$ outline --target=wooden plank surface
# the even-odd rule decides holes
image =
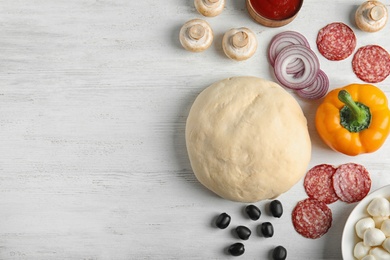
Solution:
[[[296,30],[305,35],[316,53],[315,41],[318,30],[330,22],[340,21],[352,26],[358,38],[358,45],[379,44],[390,51],[390,35],[387,27],[379,33],[369,34],[358,31],[353,20],[353,14],[360,3],[351,0],[335,1],[307,0],[297,18],[290,24],[281,28],[268,28],[258,25],[249,17],[243,0],[228,0],[224,11],[219,17],[205,18],[211,25],[216,36],[212,47],[203,53],[189,53],[181,47],[178,38],[179,29],[188,19],[201,18],[191,0],[145,1],[71,0],[1,0],[0,8],[0,259],[227,259],[226,247],[237,240],[229,230],[217,230],[211,223],[220,212],[229,212],[233,218],[232,225],[245,224],[256,230],[258,224],[248,221],[242,213],[244,204],[223,200],[202,187],[193,175],[186,152],[184,132],[186,119],[190,106],[200,91],[215,81],[232,76],[251,75],[275,81],[266,58],[267,47],[272,36],[284,30]],[[285,205],[285,214],[281,219],[273,220],[265,214],[264,220],[272,220],[276,229],[274,238],[267,240],[256,235],[246,243],[245,259],[269,259],[269,252],[275,245],[284,245],[289,251],[289,259],[341,259],[341,236],[344,223],[354,206],[339,202],[331,205],[334,221],[329,233],[317,240],[304,239],[293,230],[290,214],[297,201],[306,197],[301,182],[279,198]],[[319,101],[299,101],[308,119],[313,146],[311,166],[321,163],[339,164],[352,161],[365,165],[373,175],[373,190],[390,183],[390,142],[374,154],[351,157],[341,155],[330,150],[321,142],[314,128],[314,114]],[[241,62],[230,61],[223,53],[221,45],[222,36],[229,28],[246,26],[255,32],[259,42],[258,50],[252,59]],[[329,62],[319,55],[322,69],[330,76],[331,89],[359,81],[351,70],[351,57],[341,62]],[[388,94],[390,90],[388,79],[378,85]],[[259,207],[264,210],[268,202],[258,202]]]

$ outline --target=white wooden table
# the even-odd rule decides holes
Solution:
[[[287,247],[289,259],[341,259],[341,237],[344,224],[354,206],[339,202],[330,205],[333,213],[333,225],[326,235],[316,240],[305,239],[294,231],[291,221],[292,207],[306,196],[301,182],[279,198],[283,202],[285,213],[281,219],[270,219],[265,210],[267,201],[256,203],[264,213],[260,222],[249,221],[243,214],[244,204],[223,200],[201,186],[192,173],[185,147],[185,122],[190,106],[200,91],[212,83],[225,77],[251,75],[275,81],[266,57],[266,50],[273,35],[284,30],[295,30],[305,35],[316,53],[315,41],[318,30],[330,22],[340,21],[352,26],[358,38],[357,45],[378,44],[390,51],[389,27],[378,33],[370,34],[359,31],[354,24],[353,15],[360,1],[350,0],[306,0],[296,20],[281,28],[266,28],[254,22],[247,13],[244,0],[229,0],[221,16],[206,19],[214,30],[215,40],[211,48],[202,53],[189,53],[181,47],[178,38],[179,29],[187,20],[203,17],[196,12],[192,0],[143,1],[75,0],[1,0],[0,5],[0,259],[229,259],[225,248],[238,240],[230,230],[237,225],[247,225],[255,233],[246,243],[246,253],[240,259],[269,259],[270,250],[279,244]],[[349,162],[362,163],[372,173],[372,191],[390,182],[390,141],[374,154],[350,157],[331,151],[320,140],[314,128],[314,113],[320,101],[307,101],[298,99],[307,117],[313,146],[311,166],[322,163],[339,164]],[[256,32],[259,44],[257,52],[251,59],[241,62],[230,61],[222,52],[221,41],[224,32],[231,28],[245,26]],[[332,89],[359,81],[351,70],[351,57],[341,62],[330,62],[319,55],[321,67],[329,76]],[[256,234],[256,226],[267,219],[275,226],[275,237],[265,239]],[[220,212],[228,212],[232,217],[231,227],[220,231],[211,224]],[[390,78],[377,85],[390,95]]]

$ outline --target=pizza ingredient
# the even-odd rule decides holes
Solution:
[[[186,22],[181,28],[179,35],[179,39],[182,46],[187,50],[193,52],[199,52],[203,51],[207,49],[211,46],[214,37],[213,32],[209,24],[205,21],[201,19],[193,19]]]
[[[336,167],[329,164],[320,164],[313,167],[308,171],[304,179],[304,188],[309,198],[299,202],[294,209],[292,214],[293,224],[296,231],[307,238],[318,238],[325,234],[331,226],[332,218],[332,214],[330,208],[326,205],[340,200],[347,203],[357,202],[361,200],[369,193],[371,186],[371,179],[369,174],[364,166],[354,163],[345,163]],[[366,229],[376,227],[376,223],[374,218],[362,219],[355,227],[357,235],[362,238]],[[378,219],[378,226],[384,221]],[[315,225],[318,225],[319,230],[315,230]],[[390,221],[389,223],[389,233],[390,231]],[[383,206],[379,208],[383,209]]]
[[[273,260],[285,260],[287,257],[287,252],[286,248],[285,248],[282,246],[278,246],[273,249],[272,256]]]
[[[275,20],[282,20],[294,16],[297,12],[302,4],[302,0],[279,1],[257,0],[250,0],[251,3],[254,9],[258,13],[264,17],[268,19]]]
[[[227,57],[234,60],[241,61],[246,60],[253,56],[257,49],[257,40],[255,35],[250,29],[245,27],[239,28],[233,28],[227,31],[224,35],[222,40],[222,44],[223,50]]]
[[[388,14],[387,9],[385,5],[379,1],[370,1],[365,2],[358,7],[355,13],[355,20],[356,24],[362,31],[369,32],[376,32],[384,28],[387,22],[388,18]]]
[[[332,222],[332,213],[329,207],[324,202],[314,199],[308,198],[297,203],[292,213],[292,219],[293,225],[296,231],[303,236],[307,238],[314,239],[319,238],[324,235],[328,231],[331,226]]]
[[[339,166],[333,176],[333,184],[334,190],[337,195],[341,201],[348,203],[352,203],[357,202],[363,199],[369,193],[371,186],[371,179],[369,173],[366,168],[362,165],[353,163],[347,163]]]
[[[386,260],[390,259],[390,253],[382,248],[380,247],[375,247],[370,250],[370,255],[374,257],[370,259],[381,260]]]
[[[228,227],[230,223],[231,219],[231,217],[226,213],[221,213],[216,220],[216,226],[221,229],[224,229]]]
[[[370,83],[376,83],[381,82],[387,78],[390,73],[390,54],[385,49],[380,46],[376,45],[368,45],[359,48],[355,54],[352,61],[352,66],[353,70],[357,77],[363,81]]]
[[[381,231],[387,236],[385,237],[390,237],[390,221],[389,216],[388,214],[387,218],[385,218],[382,222],[380,226]]]
[[[239,256],[244,254],[245,250],[244,244],[240,243],[236,243],[232,244],[228,249],[228,252],[233,256]]]
[[[315,53],[310,49],[302,45],[291,45],[282,49],[279,53],[275,60],[274,69],[275,75],[279,82],[286,87],[295,90],[303,89],[312,85],[316,79],[320,69],[320,64],[318,59]],[[298,59],[302,61],[304,65],[304,69],[299,77],[293,77],[287,73],[287,66],[294,60]]]
[[[245,241],[249,239],[252,234],[251,229],[243,225],[239,225],[231,231],[227,231],[231,234],[234,234],[234,237]],[[274,230],[273,226],[271,222],[265,222],[258,225],[256,230],[258,235],[261,237],[268,238],[272,237],[274,234]],[[245,250],[244,244],[240,243],[236,243],[231,245],[225,249],[228,253],[234,256],[238,256],[244,254]],[[279,245],[273,249],[270,253],[270,257],[275,260],[278,259],[286,259],[287,254],[287,250],[283,246]],[[256,217],[251,217],[255,220],[259,219],[261,213],[259,209],[256,205],[251,204],[246,206],[245,209],[248,215],[252,215],[254,213]],[[222,222],[228,222],[223,219],[228,218],[230,224],[230,217],[225,212],[219,215],[218,219],[222,219],[221,223]],[[278,205],[274,208],[280,210],[281,202],[279,200],[275,200],[270,203],[265,205],[271,207],[271,203],[273,202],[273,205]],[[266,210],[267,214],[270,216],[274,216],[273,213]],[[222,224],[223,227],[227,226],[226,224]]]
[[[274,229],[272,223],[269,222],[265,222],[260,225],[260,229],[263,236],[266,238],[272,237],[274,234]]]
[[[304,187],[307,194],[310,198],[316,199],[325,203],[330,204],[338,200],[338,197],[334,190],[333,185],[333,176],[336,171],[336,167],[332,165],[326,164],[321,164],[315,166],[308,171],[304,179]]]
[[[355,230],[356,234],[361,240],[358,241],[354,248],[354,257],[358,259],[371,259],[370,256],[375,257],[372,259],[389,259],[390,255],[390,214],[389,207],[390,203],[387,198],[380,197],[373,198],[367,206],[366,211],[369,215],[357,221],[355,225]]]
[[[308,99],[319,99],[325,96],[327,93],[329,89],[329,79],[325,72],[321,70],[319,70],[317,77],[313,84],[303,89],[300,89],[295,92],[300,96],[300,97]]]
[[[380,216],[382,217],[386,217],[390,215],[390,205],[389,201],[386,198],[380,197],[373,199],[369,204],[367,208],[367,211],[371,216],[376,217]]]
[[[360,259],[363,260],[378,260],[372,255],[367,255],[362,258]]]
[[[278,27],[283,26],[289,23],[294,20],[303,4],[303,0],[276,1],[262,0],[246,0],[246,6],[250,15],[254,20],[262,25],[269,27]]]
[[[268,51],[268,58],[271,65],[272,66],[274,66],[276,57],[277,57],[281,50],[282,50],[286,47],[292,45],[302,45],[307,47],[310,48],[309,42],[307,41],[306,37],[301,34],[301,33],[294,31],[285,31],[280,33],[279,33],[272,38]],[[294,66],[290,64],[287,65],[287,70],[292,69],[290,68]],[[287,73],[292,73],[291,71]]]
[[[243,240],[248,240],[251,234],[251,230],[248,227],[244,226],[240,226],[236,227],[236,232],[238,237]]]
[[[282,216],[283,212],[283,208],[282,203],[278,200],[273,200],[270,204],[270,210],[273,217],[280,218]]]
[[[190,110],[186,125],[186,145],[192,169],[198,180],[206,187],[225,199],[247,203],[252,203],[262,200],[275,198],[288,190],[304,176],[311,157],[311,143],[307,125],[307,121],[296,99],[277,83],[254,77],[232,77],[213,84],[201,92],[195,100]]]
[[[363,241],[365,246],[377,246],[381,245],[386,238],[386,237],[383,232],[379,229],[375,228],[368,228],[364,233]]]
[[[390,252],[390,237],[389,239],[388,235],[384,234],[386,235],[386,238],[382,244],[382,247],[388,252]]]
[[[369,252],[371,248],[370,246],[364,245],[363,241],[359,242],[355,245],[353,253],[354,255],[357,259],[361,259],[369,254]]]
[[[329,24],[319,30],[316,41],[317,47],[320,53],[327,59],[333,61],[337,61],[344,60],[352,54],[356,47],[356,38],[355,34],[351,28],[347,25],[338,21],[333,23]]]
[[[379,149],[385,141],[390,131],[390,111],[388,107],[387,98],[383,91],[373,85],[367,84],[350,84],[350,85],[330,91],[326,96],[322,104],[318,107],[315,118],[315,123],[318,134],[327,145],[334,150],[351,156],[355,156],[364,153],[370,153]]]
[[[261,214],[261,213],[260,209],[256,206],[252,204],[253,205],[250,205],[246,206],[245,211],[247,215],[248,215],[251,220],[258,220],[260,218]]]
[[[375,228],[375,223],[373,219],[374,218],[368,217],[361,219],[355,224],[355,231],[358,237],[362,239],[363,239],[364,235],[364,232],[369,228]]]
[[[282,85],[288,88],[296,90],[297,94],[303,98],[312,99],[318,99],[323,97],[327,92],[329,88],[329,80],[325,72],[320,69],[318,58],[310,48],[310,46],[306,38],[300,33],[293,31],[284,31],[274,36],[270,43],[268,51],[268,58],[270,63],[274,68],[275,76]],[[277,65],[275,65],[276,60],[279,56],[283,56]],[[314,67],[311,63],[315,63]]]
[[[209,17],[214,17],[222,13],[223,10],[225,6],[225,0],[194,0],[194,4],[197,11],[204,16]]]

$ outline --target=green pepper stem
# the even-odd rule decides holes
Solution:
[[[341,102],[342,102],[351,110],[353,118],[359,124],[364,124],[367,120],[367,114],[364,109],[360,108],[352,98],[348,91],[344,90],[340,90],[338,94],[338,97]]]

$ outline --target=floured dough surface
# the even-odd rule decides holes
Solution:
[[[209,189],[225,199],[243,202],[254,202],[265,199],[273,198],[287,191],[304,176],[311,157],[311,143],[307,127],[307,121],[297,101],[286,91],[276,83],[253,77],[233,77],[214,83],[199,94],[192,106],[186,124],[186,144],[192,168],[198,180]]]

